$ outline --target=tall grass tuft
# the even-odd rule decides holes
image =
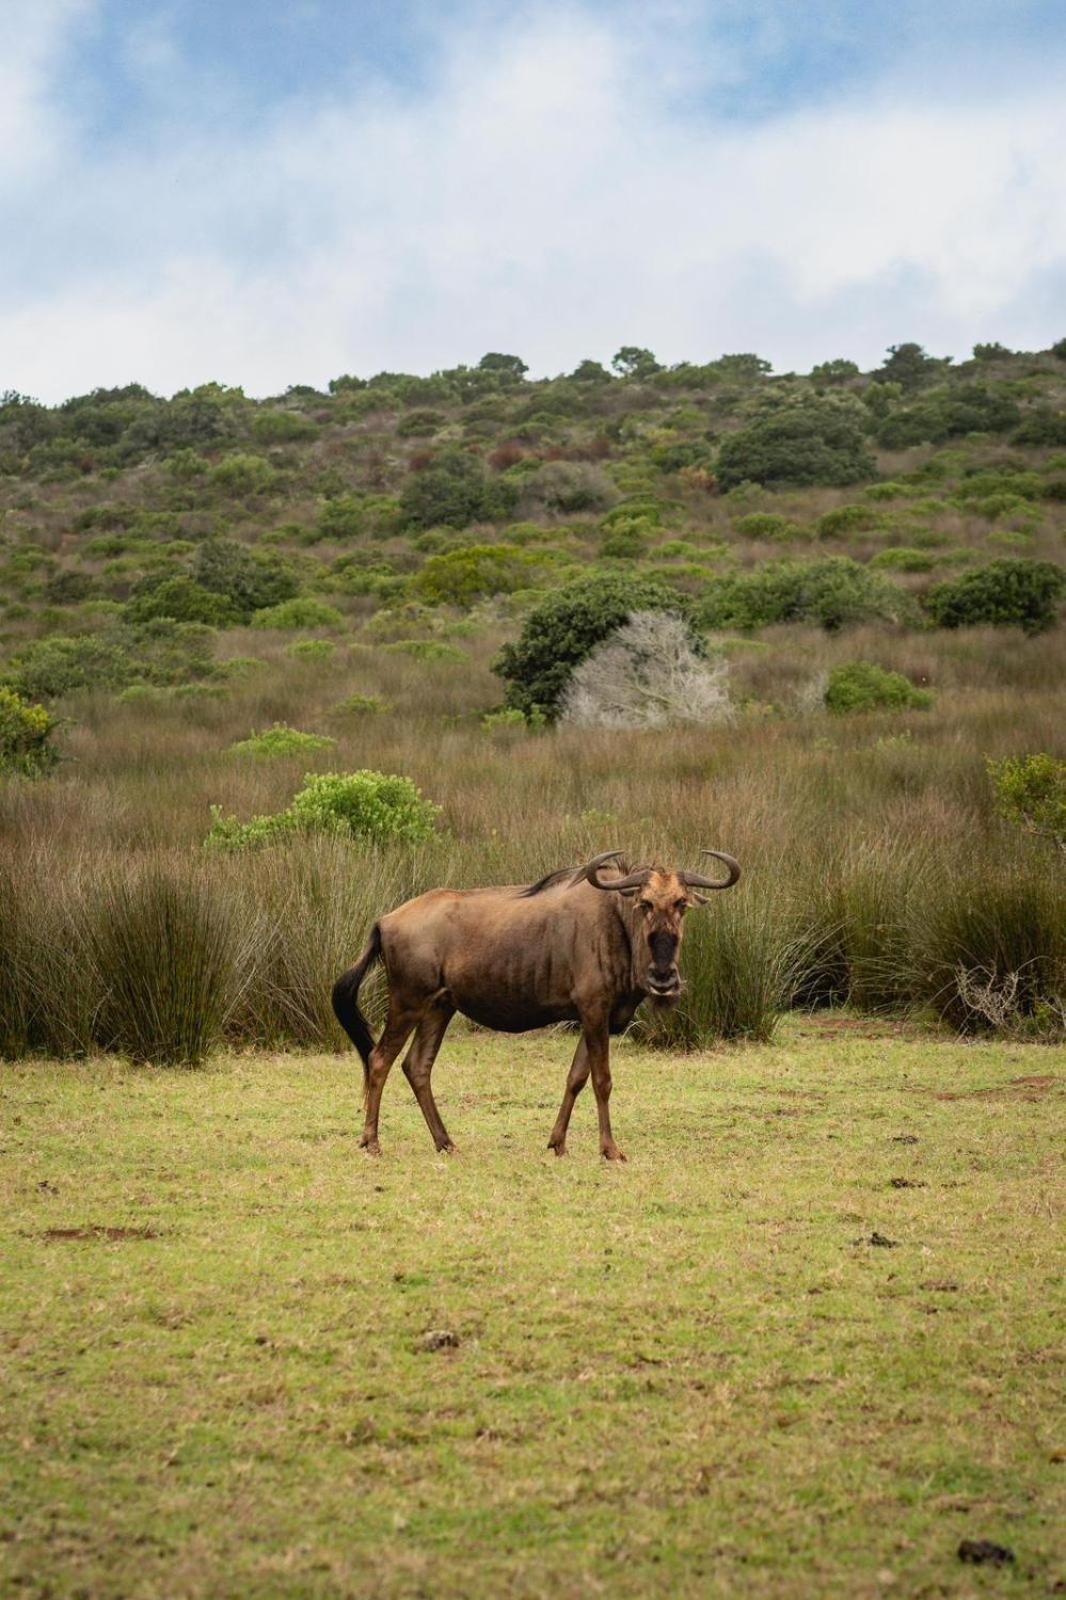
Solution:
[[[11,861],[0,862],[0,1057],[12,1058],[29,1053],[70,1058],[84,1056],[93,1050],[96,1007],[95,976],[83,936],[82,904],[83,882],[76,862],[60,863],[51,852],[32,855],[17,867]]]
[[[202,869],[151,865],[139,871],[105,874],[96,887],[92,905],[86,907],[87,944],[95,966],[100,996],[96,1033],[101,1047],[127,1055],[134,1061],[171,1065],[200,1065],[220,1036],[233,998],[239,963],[240,939],[233,909]]]
[[[1033,857],[1019,859],[990,870],[984,862],[964,872],[961,868],[929,885],[916,902],[910,945],[911,992],[960,1033],[1029,1033],[1048,1038],[1061,1037],[1066,1027],[1066,893],[1053,865]]]

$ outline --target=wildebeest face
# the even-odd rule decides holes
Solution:
[[[683,918],[692,902],[687,889],[677,874],[653,870],[636,898],[635,910],[639,919],[639,937],[646,951],[647,968],[643,983],[656,1001],[668,1003],[677,999],[682,989],[678,962],[683,933]]]

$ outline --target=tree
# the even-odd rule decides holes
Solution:
[[[644,379],[662,370],[661,365],[650,350],[634,346],[625,346],[620,348],[613,358],[611,364],[617,374],[624,378]]]
[[[715,471],[722,488],[727,490],[746,480],[762,484],[819,485],[846,485],[874,477],[877,468],[867,446],[857,410],[837,400],[822,399],[769,411],[721,443]]]
[[[584,383],[593,383],[602,384],[611,382],[611,375],[602,364],[589,358],[584,358],[569,376],[574,381]]]
[[[502,381],[521,382],[529,368],[518,356],[495,352],[491,352],[484,355],[478,363],[478,369],[483,372],[496,373]]]
[[[975,343],[972,353],[975,360],[984,362],[997,360],[1011,356],[1014,353],[1000,342]]]
[[[818,386],[830,386],[839,385],[859,376],[860,369],[855,362],[841,357],[814,366],[810,374],[811,380]]]
[[[573,670],[605,639],[616,631],[636,612],[670,612],[687,619],[689,609],[683,598],[658,580],[614,575],[590,579],[548,596],[527,617],[518,641],[504,646],[492,668],[506,683],[506,703],[530,716],[543,715],[553,720],[559,713],[560,702]],[[699,634],[690,629],[690,641],[694,651],[700,655],[704,648]]]
[[[945,367],[950,363],[950,358],[936,358],[927,354],[922,346],[915,342],[906,342],[899,345],[889,346],[888,357],[879,370],[881,375],[888,380],[900,383],[904,391],[914,390],[929,382]]]
[[[574,670],[562,699],[561,719],[576,726],[622,729],[656,729],[688,724],[705,725],[731,722],[733,713],[726,683],[726,661],[709,662],[694,650],[687,623],[678,615],[660,611],[638,611],[591,652]]]

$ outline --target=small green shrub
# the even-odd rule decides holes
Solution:
[[[932,694],[916,687],[903,675],[864,660],[835,666],[830,672],[824,698],[825,708],[836,714],[886,710],[926,709],[932,704]]]
[[[229,747],[229,753],[260,758],[272,758],[300,756],[335,746],[336,740],[328,736],[312,734],[297,730],[283,723],[275,723],[272,727],[261,732],[255,732],[247,738],[236,742]]]
[[[344,623],[343,614],[335,608],[323,602],[308,597],[297,597],[257,611],[252,618],[251,627],[258,629],[273,629],[289,631],[302,628],[337,627]]]
[[[125,608],[125,616],[131,623],[141,623],[164,617],[175,621],[201,623],[209,626],[224,627],[238,620],[236,609],[225,596],[206,589],[190,577],[183,575],[168,577],[154,575],[141,584]]]
[[[869,567],[876,570],[900,571],[910,573],[922,573],[932,570],[937,564],[939,558],[922,549],[910,546],[891,546],[877,553],[868,563]]]
[[[302,639],[293,642],[285,647],[285,655],[291,659],[310,662],[323,662],[333,659],[337,652],[337,646],[333,641],[322,639]]]
[[[415,844],[429,839],[435,831],[439,808],[425,799],[412,781],[407,778],[366,769],[347,774],[308,774],[288,809],[275,815],[256,817],[244,824],[212,807],[212,825],[205,843],[224,849],[239,849],[272,843],[294,833],[323,833],[354,837],[378,845],[395,843]]]
[[[400,495],[400,509],[406,525],[420,530],[440,526],[464,528],[473,523],[499,520],[512,510],[517,498],[517,489],[503,478],[490,478],[480,458],[460,450],[451,449],[442,452],[425,468],[409,477]]]
[[[419,661],[445,663],[464,663],[468,658],[465,652],[456,646],[434,639],[400,639],[385,645],[381,648],[391,653],[407,655]]]
[[[757,540],[781,541],[806,536],[804,530],[781,514],[766,512],[751,512],[737,519],[734,525],[734,531],[742,538]]]
[[[448,604],[466,608],[484,599],[533,586],[550,563],[544,555],[503,544],[482,544],[463,546],[432,555],[410,583],[410,593],[431,605]]]
[[[999,814],[1035,835],[1047,838],[1060,848],[1066,850],[1066,761],[1044,753],[988,762],[988,768],[995,792]]]
[[[309,418],[296,412],[275,410],[261,410],[255,418],[251,429],[257,442],[268,445],[277,444],[281,445],[314,439],[319,431],[317,425]]]
[[[1056,620],[1059,602],[1066,590],[1066,574],[1057,564],[1024,559],[1004,558],[932,587],[923,602],[937,625],[947,628],[987,625],[1020,627],[1029,635],[1049,629]]]
[[[12,689],[0,686],[0,775],[40,776],[53,768],[59,758],[51,741],[59,723],[43,706],[29,702]]]
[[[388,702],[381,696],[374,694],[353,693],[333,707],[332,715],[345,717],[352,716],[380,715],[388,712],[391,708]]]
[[[226,457],[208,472],[209,483],[230,495],[254,495],[264,493],[273,487],[277,479],[277,474],[269,462],[259,455],[236,453]]]
[[[516,707],[504,707],[484,714],[479,722],[483,731],[489,734],[519,730],[522,731],[541,732],[547,725],[546,719],[542,713],[536,710],[529,715]]]
[[[880,526],[882,519],[879,513],[867,506],[857,505],[845,505],[834,509],[822,515],[817,522],[817,531],[822,538],[833,538],[849,535],[853,533],[873,531]]]

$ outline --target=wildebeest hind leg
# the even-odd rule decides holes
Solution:
[[[402,1064],[402,1069],[412,1088],[426,1121],[438,1151],[451,1151],[455,1148],[446,1129],[436,1104],[431,1087],[431,1075],[434,1062],[448,1026],[454,1015],[454,1007],[438,1005],[424,1016],[419,1023],[409,1050]]]
[[[578,1045],[568,1076],[561,1106],[548,1143],[548,1148],[554,1150],[557,1156],[566,1155],[566,1141],[570,1118],[577,1097],[587,1082],[590,1070],[589,1054],[583,1036]]]
[[[359,1143],[372,1154],[379,1154],[378,1122],[382,1093],[390,1070],[396,1058],[419,1019],[419,1011],[407,1007],[400,1009],[390,995],[390,1009],[384,1032],[370,1054],[364,1129]]]

